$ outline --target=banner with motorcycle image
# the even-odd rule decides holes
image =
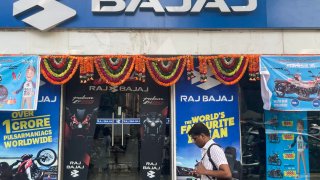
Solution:
[[[261,92],[264,105],[263,109],[267,110],[274,109],[272,110],[289,111],[320,111],[320,56],[260,56]]]
[[[39,88],[40,76],[40,56],[0,56],[0,111],[6,111],[29,110],[37,110],[37,104]]]
[[[75,75],[68,83],[66,86],[65,111],[64,141],[64,169],[63,180],[86,180],[88,176],[89,168],[90,165],[93,165],[91,161],[92,159],[90,152],[91,149],[94,149],[93,144],[93,138],[96,126],[97,117],[100,100],[100,95],[98,91],[90,91],[90,88],[93,82],[84,83],[80,83],[79,75]]]
[[[165,138],[169,138],[169,134],[165,134],[168,130],[166,126],[166,120],[168,117],[168,113],[170,96],[170,92],[168,87],[159,86],[152,81],[148,81],[149,88],[150,92],[141,94],[142,96],[140,100],[141,106],[141,113],[140,122],[142,131],[141,132],[141,144],[140,159],[141,175],[141,179],[145,180],[150,179],[160,180],[161,174],[165,174],[171,170],[167,170],[170,162],[170,157],[166,156],[169,154],[169,144],[165,144]]]
[[[58,176],[58,154],[60,118],[60,106],[61,86],[52,85],[43,78],[40,82],[40,89],[38,101],[39,105],[37,111],[24,111],[0,112],[0,139],[0,180],[19,179],[25,179],[34,180],[43,178],[44,179],[48,179],[57,180]]]
[[[238,92],[239,90],[238,85],[227,86],[223,84],[209,75],[206,82],[201,82],[199,73],[195,72],[196,78],[187,81],[187,75],[183,75],[176,84],[175,88],[176,100],[175,98],[176,106],[176,168],[177,175],[176,179],[194,179],[189,173],[194,169],[196,162],[201,160],[201,149],[196,146],[188,135],[188,132],[195,123],[202,122],[208,127],[212,139],[224,149],[227,158],[231,169],[233,178],[240,179],[240,130]]]
[[[267,169],[266,173],[267,179],[310,179],[309,162],[308,133],[307,135],[308,126],[307,117],[307,112],[292,112],[270,111],[265,111],[264,115],[266,127],[266,157]]]

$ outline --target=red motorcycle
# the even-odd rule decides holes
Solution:
[[[293,94],[293,93],[297,94],[299,99],[303,100],[307,100],[311,94],[317,94],[317,98],[318,97],[320,96],[320,76],[315,76],[313,75],[314,80],[307,81],[303,81],[301,80],[301,76],[300,74],[296,74],[295,73],[294,78],[289,78],[286,80],[276,80],[274,81],[275,85],[274,91],[278,97],[283,97],[287,94]]]
[[[35,162],[35,161],[39,164],[43,166],[50,166],[52,165],[56,162],[57,158],[56,152],[51,149],[47,148],[39,151],[36,157],[34,159],[32,154],[24,154],[21,158],[11,165],[10,165],[6,162],[1,162],[0,165],[0,179],[3,180],[42,180],[43,178],[44,173],[38,166]],[[14,168],[14,167],[18,165],[18,167]]]

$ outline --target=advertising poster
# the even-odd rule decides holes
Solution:
[[[264,103],[264,109],[267,110],[274,109],[272,110],[289,111],[319,111],[320,109],[320,56],[260,56],[260,66],[262,98]]]
[[[40,57],[36,56],[0,56],[0,111],[6,111],[29,110],[36,110],[37,108],[38,93],[39,89],[40,75]]]
[[[79,74],[76,74],[69,82],[66,86],[66,103],[65,112],[64,143],[64,180],[85,180],[87,179],[90,162],[91,158],[90,153],[90,149],[94,147],[92,147],[93,138],[96,125],[98,110],[100,99],[100,95],[91,91],[88,89],[89,85],[87,84],[80,83]]]
[[[200,82],[200,74],[195,72],[196,77],[189,82],[186,75],[182,75],[176,86],[175,92],[176,94],[176,136],[177,145],[176,149],[177,179],[182,180],[193,179],[188,173],[194,169],[196,162],[201,160],[201,149],[192,143],[192,139],[187,134],[194,123],[203,122],[208,127],[212,139],[224,149],[234,178],[239,179],[239,175],[237,167],[240,163],[240,137],[238,97],[238,85],[228,86],[222,84],[211,76],[208,76],[207,82]]]
[[[140,163],[142,179],[152,179],[159,180],[161,176],[163,166],[162,161],[164,157],[163,156],[164,145],[166,133],[166,120],[168,116],[168,108],[170,96],[168,87],[163,87],[158,85],[153,82],[149,83],[150,92],[142,94],[141,102],[141,134],[142,140],[141,142]]]
[[[38,101],[39,105],[37,111],[24,111],[4,112],[0,112],[0,161],[0,180],[19,179],[30,179],[28,180],[44,179],[57,180],[58,172],[58,158],[60,110],[60,99],[61,91],[60,86],[53,85],[47,82],[43,79],[41,83]]]
[[[266,145],[267,179],[310,179],[309,172],[309,156],[308,133],[307,112],[289,112],[269,111],[265,111],[266,137]]]

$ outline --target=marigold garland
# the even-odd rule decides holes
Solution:
[[[134,73],[135,79],[140,81],[145,82],[145,76],[146,70],[147,68],[151,76],[159,85],[166,86],[170,86],[176,83],[181,76],[186,65],[188,80],[194,78],[194,61],[192,56],[182,56],[167,58],[152,58],[141,56],[132,56],[112,55],[110,56],[83,57],[65,56],[43,56],[41,62],[41,72],[46,79],[53,84],[61,85],[66,83],[72,78],[79,66],[80,66],[80,83],[85,83],[93,79],[94,69],[95,68],[102,79],[108,84],[115,86],[122,84],[129,78],[134,68]],[[238,55],[229,55],[223,56],[198,56],[199,61],[200,79],[203,82],[207,80],[206,76],[209,64],[213,73],[218,80],[227,85],[231,85],[237,83],[242,77],[247,67],[249,73],[250,81],[254,81],[259,80],[259,55],[248,55],[245,57]]]
[[[108,84],[112,86],[118,86],[122,84],[129,78],[134,67],[134,61],[132,56],[127,56],[116,55],[112,56],[103,56],[95,59],[94,61],[95,67],[98,73],[103,80]]]
[[[201,56],[198,58],[199,62],[199,66],[200,78],[200,82],[206,82],[207,80],[207,68],[208,70],[207,62],[207,58],[205,57],[201,57]]]
[[[41,59],[41,72],[42,74],[49,82],[53,84],[60,85],[67,83],[73,76],[78,68],[79,64],[79,62],[76,57],[72,56],[43,56]]]
[[[140,81],[145,82],[146,74],[145,76],[146,69],[145,64],[144,57],[138,56],[134,58],[135,66],[135,70],[134,75],[136,80]]]
[[[259,56],[257,55],[250,55],[248,56],[247,56],[249,61],[248,68],[249,77],[249,81],[255,81],[260,80],[259,67]]]
[[[193,57],[190,56],[190,58],[188,58],[186,64],[187,62],[187,79],[190,80],[195,77],[194,72],[194,61]]]
[[[241,79],[245,72],[248,64],[248,59],[243,56],[235,55],[229,55],[225,56],[221,56],[205,57],[208,61],[211,68],[212,72],[219,81],[226,85],[232,85],[237,83]]]
[[[148,70],[148,71],[155,82],[156,81],[159,85],[166,86],[170,86],[176,83],[179,79],[183,73],[183,71],[185,67],[187,59],[192,58],[189,56],[178,56],[180,57],[162,58],[145,58],[146,66]]]
[[[94,72],[94,61],[93,57],[81,57],[80,59],[79,57],[80,74],[79,79],[80,77],[80,83],[87,83],[89,81],[93,80]]]

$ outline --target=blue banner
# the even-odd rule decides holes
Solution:
[[[28,5],[20,6],[16,7],[14,12],[14,3],[24,3],[28,2],[24,0],[2,0],[0,7],[0,28],[21,28],[30,27],[27,23],[35,23],[42,27],[58,24],[63,28],[121,28],[170,29],[219,28],[319,28],[320,6],[318,0],[310,0],[306,1],[296,0],[223,0],[217,1],[175,0],[149,1],[145,0],[137,1],[131,0],[127,1],[121,0],[116,1],[88,0],[82,1],[74,0],[42,1],[39,3],[30,1]],[[65,13],[60,9],[70,8],[71,12],[77,14],[69,19],[70,15],[64,18]],[[49,20],[45,18],[41,20],[41,13],[51,17]],[[58,22],[51,23],[52,19],[58,19]],[[48,2],[57,5],[52,7]],[[46,2],[50,5],[44,5]],[[58,14],[54,10],[59,12]]]
[[[201,149],[192,143],[192,139],[187,134],[194,123],[203,122],[209,128],[212,139],[223,148],[232,151],[225,152],[227,157],[231,157],[231,163],[228,159],[234,178],[239,178],[239,174],[236,173],[236,165],[240,163],[240,139],[239,118],[238,95],[239,90],[237,85],[229,86],[224,85],[210,76],[206,82],[200,82],[200,74],[195,72],[196,77],[190,81],[187,80],[187,75],[182,75],[175,88],[176,100],[175,98],[176,106],[176,151],[177,179],[187,176],[186,178],[192,178],[188,173],[193,169],[196,162],[196,160],[201,160]]]
[[[39,87],[40,75],[40,58],[37,56],[9,56],[5,57],[0,57],[0,111],[5,111],[28,110],[37,110],[37,103]]]
[[[283,111],[320,111],[320,56],[260,56],[260,66],[262,98],[264,103],[264,109],[267,110],[273,109]]]
[[[58,152],[60,111],[60,86],[53,85],[47,82],[43,79],[41,83],[40,91],[38,100],[39,106],[37,111],[24,111],[4,112],[0,112],[0,137],[2,137],[0,140],[0,173],[0,179],[4,179],[12,177],[29,177],[30,180],[36,179],[41,177],[44,179],[57,179],[58,172]],[[30,171],[28,171],[28,167],[30,167]]]
[[[309,158],[307,126],[307,112],[289,112],[269,111],[265,111],[266,135],[266,145],[267,179],[310,179],[309,172]]]

